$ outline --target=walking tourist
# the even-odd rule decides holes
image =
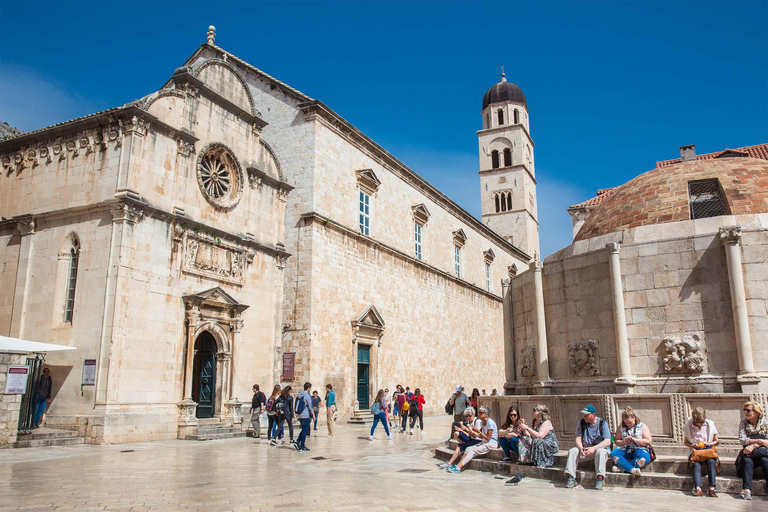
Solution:
[[[267,437],[271,446],[277,446],[277,441],[276,437],[277,429],[277,419],[276,404],[281,392],[281,386],[276,383],[270,396],[267,400],[265,405],[265,409],[267,413],[268,421]]]
[[[384,396],[384,391],[380,389],[377,394],[375,399],[371,407],[371,412],[375,418],[370,432],[369,440],[375,441],[374,432],[379,422],[382,423],[388,438],[391,439],[395,436],[389,432],[385,413]]]
[[[38,388],[36,400],[36,405],[34,421],[34,428],[39,428],[39,423],[42,416],[45,412],[47,406],[51,401],[52,380],[50,376],[50,368],[44,368],[41,376],[38,381]]]
[[[294,440],[293,424],[294,418],[294,399],[291,394],[292,388],[289,384],[282,391],[276,402],[276,408],[278,425],[278,439],[280,439],[281,444],[284,443],[284,430],[285,422],[287,421],[289,432],[290,444],[295,447],[297,443]]]
[[[499,430],[499,444],[503,451],[505,456],[502,462],[513,461],[512,452],[518,453],[518,445],[520,437],[520,430],[521,424],[525,424],[525,420],[521,419],[518,408],[513,405],[508,410],[506,417]]]
[[[406,386],[404,394],[401,396],[402,400],[401,407],[401,415],[402,417],[401,430],[404,434],[407,429],[407,421],[410,414],[410,408],[411,402],[413,398],[413,394],[410,390],[410,386]]]
[[[743,447],[736,460],[737,474],[743,478],[743,491],[744,499],[752,500],[752,483],[755,465],[761,466],[768,485],[768,425],[761,405],[756,402],[745,402],[742,407],[745,418],[739,425],[738,437]]]
[[[411,419],[409,432],[412,436],[417,417],[419,421],[419,425],[422,435],[425,434],[423,422],[423,406],[425,403],[425,398],[421,393],[420,388],[416,388],[410,404],[409,415]]]
[[[317,423],[319,415],[320,406],[322,401],[319,395],[317,390],[314,390],[312,397],[312,406],[314,414],[314,421],[313,430],[317,432]]]
[[[627,406],[622,413],[622,423],[616,430],[614,438],[617,446],[611,453],[614,465],[612,469],[616,473],[619,469],[636,476],[640,476],[642,468],[652,461],[650,453],[652,441],[652,436],[649,427],[641,422],[631,407]]]
[[[607,460],[610,455],[611,435],[607,422],[603,419],[597,416],[597,409],[592,405],[587,405],[580,411],[584,418],[579,421],[576,431],[575,446],[569,450],[565,473],[568,478],[566,487],[572,489],[576,487],[576,470],[579,462],[594,460],[597,479],[595,486],[595,490],[602,490],[606,469]]]
[[[298,417],[301,427],[301,433],[300,433],[296,444],[294,444],[295,448],[301,452],[309,451],[305,444],[308,433],[309,433],[310,423],[314,417],[314,413],[312,407],[312,399],[310,394],[312,386],[310,382],[305,382],[303,391],[298,394],[296,407],[295,411]]]
[[[325,399],[326,407],[327,421],[328,437],[334,437],[334,424],[336,411],[337,409],[335,401],[335,394],[333,390],[332,384],[326,384],[326,394]]]
[[[689,469],[693,469],[694,481],[693,495],[702,497],[702,464],[706,464],[709,486],[707,494],[711,497],[718,497],[715,490],[716,486],[716,476],[719,459],[717,455],[716,447],[719,443],[717,430],[713,421],[706,418],[706,411],[701,407],[697,407],[692,411],[692,415],[684,426],[684,444],[692,450],[689,459]]]
[[[453,408],[453,422],[451,426],[451,433],[449,434],[449,438],[446,442],[446,444],[450,444],[451,437],[455,433],[455,428],[461,424],[464,412],[467,407],[471,405],[469,399],[466,394],[463,393],[463,389],[461,385],[456,385],[455,391],[448,402]]]
[[[251,414],[251,420],[253,431],[253,437],[259,439],[261,428],[260,417],[263,407],[266,401],[266,398],[263,392],[260,392],[259,384],[254,384],[252,388],[254,394],[252,399]]]
[[[463,420],[455,427],[454,438],[459,442],[451,458],[447,462],[437,465],[443,469],[449,469],[454,463],[468,447],[481,443],[479,436],[481,429],[482,421],[476,417],[474,408],[470,406],[465,409],[462,416]]]
[[[498,447],[498,431],[496,423],[490,417],[490,409],[486,406],[481,406],[478,411],[478,415],[481,423],[479,436],[481,443],[468,447],[465,451],[458,464],[450,467],[448,471],[455,474],[460,474],[463,467],[465,466],[476,456],[485,454]]]
[[[382,402],[384,406],[383,411],[387,419],[387,422],[390,428],[392,427],[391,408],[391,404],[389,396],[389,388],[384,388],[384,394],[382,398]]]
[[[559,448],[559,443],[554,430],[548,411],[548,407],[543,404],[538,404],[533,409],[533,421],[532,426],[528,426],[523,419],[519,427],[522,435],[518,444],[519,454],[519,462],[529,462],[538,467],[550,467],[554,465],[554,457],[557,453]]]
[[[400,398],[403,394],[403,389],[401,385],[397,384],[394,391],[392,398],[393,414],[393,418],[394,428],[397,430],[401,430],[400,421],[400,409],[401,407]]]

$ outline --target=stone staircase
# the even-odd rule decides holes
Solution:
[[[185,439],[187,440],[204,441],[209,440],[237,438],[246,436],[246,432],[242,430],[241,426],[234,426],[230,423],[224,422],[203,422],[201,421],[195,430],[194,434],[187,435]]]
[[[692,472],[688,470],[687,459],[688,450],[682,446],[680,450],[665,450],[663,455],[658,455],[656,460],[643,470],[642,476],[638,477],[624,473],[610,473],[611,460],[605,477],[604,486],[611,487],[651,488],[689,492],[693,489],[693,479]],[[515,475],[522,471],[524,477],[543,479],[555,482],[567,482],[564,470],[567,459],[567,450],[560,450],[555,457],[554,466],[549,468],[539,468],[532,466],[500,461],[504,456],[502,449],[496,449],[483,457],[473,459],[468,466],[469,469],[483,471],[503,475]],[[742,489],[742,479],[736,476],[735,456],[721,456],[722,472],[717,475],[716,492],[739,494]],[[576,479],[579,484],[588,487],[593,487],[596,480],[593,462],[588,462],[579,466]],[[756,468],[753,483],[753,496],[768,496],[768,489],[760,471]],[[435,449],[435,456],[442,460],[449,460],[457,444],[452,440],[450,448],[442,446]],[[703,475],[702,480],[705,492],[708,485],[707,476]]]
[[[373,416],[369,410],[359,410],[354,412],[352,416],[347,421],[348,424],[370,426],[373,424]]]
[[[66,446],[84,444],[84,439],[77,431],[63,430],[43,427],[38,429],[33,430],[28,433],[19,433],[14,447],[19,448],[39,447],[50,446]]]

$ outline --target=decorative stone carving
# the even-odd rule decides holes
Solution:
[[[460,228],[452,232],[454,245],[460,248],[466,243],[467,237],[463,229]]]
[[[197,163],[197,180],[201,191],[206,200],[214,207],[226,210],[234,208],[238,203],[242,195],[244,182],[243,171],[232,150],[221,143],[210,143],[201,150]]]
[[[34,220],[30,219],[26,219],[18,222],[17,224],[17,228],[20,232],[22,236],[28,235],[30,234],[34,234],[36,225]]]
[[[123,135],[127,134],[134,133],[140,136],[145,136],[151,123],[147,121],[136,116],[131,117],[133,118],[127,119],[121,119],[119,122],[122,129]]]
[[[371,168],[356,171],[357,181],[360,187],[366,192],[370,194],[375,194],[381,184],[380,180],[378,178]]]
[[[127,204],[117,204],[110,208],[114,222],[119,221],[125,221],[134,224],[142,219],[144,214],[143,211],[135,206]]]
[[[721,227],[719,230],[721,242],[726,245],[731,244],[740,244],[742,237],[741,230],[742,232],[741,226],[728,226],[726,227]]]
[[[208,44],[213,45],[215,41],[216,32],[215,27],[212,25],[208,27],[207,38],[207,42]]]
[[[248,175],[249,185],[251,189],[258,189],[262,182],[262,178],[256,175],[255,173],[249,172]]]
[[[193,153],[194,149],[194,144],[191,144],[179,138],[177,140],[178,154],[184,157],[189,157]]]
[[[414,221],[422,226],[426,225],[431,215],[427,207],[422,203],[420,203],[412,206],[412,213]]]
[[[32,166],[36,166],[38,164],[37,160],[37,152],[33,149],[31,149],[26,152],[26,159]]]
[[[698,335],[684,335],[682,340],[678,337],[666,337],[662,339],[663,347],[663,356],[664,368],[666,372],[673,372],[700,373],[704,371],[705,355],[704,350]]]
[[[598,348],[598,341],[594,340],[584,340],[580,341],[573,341],[569,343],[569,367],[571,375],[575,376],[580,375],[584,375],[593,376],[600,375],[599,365]]]
[[[246,249],[227,243],[205,234],[185,232],[182,244],[184,251],[182,262],[182,271],[189,273],[199,275],[239,285],[243,284],[244,265],[246,260]]]
[[[618,253],[620,250],[620,245],[621,244],[613,242],[615,243],[607,243],[605,246],[606,250],[610,253]]]
[[[537,364],[536,359],[536,349],[532,346],[522,348],[521,353],[522,357],[521,360],[521,370],[520,374],[523,378],[532,379],[536,377],[536,368]]]
[[[483,252],[484,261],[486,264],[490,264],[494,261],[495,257],[495,254],[491,247],[489,249]]]
[[[179,403],[180,410],[179,423],[180,427],[185,426],[189,427],[198,425],[198,420],[196,416],[196,409],[198,405],[197,403],[190,399],[189,400],[185,400]]]
[[[40,158],[45,159],[46,163],[50,163],[52,160],[50,153],[47,147],[42,147],[39,152]]]
[[[11,166],[11,158],[6,156],[2,158],[2,166],[4,170],[9,170]]]
[[[510,277],[514,277],[516,276],[518,272],[518,268],[516,264],[514,262],[513,264],[508,266],[508,274]]]

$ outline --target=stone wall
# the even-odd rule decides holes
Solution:
[[[22,395],[18,394],[5,394],[5,388],[9,365],[22,365],[25,361],[25,356],[17,354],[0,353],[0,448],[5,448],[12,447],[17,439],[17,435]]]

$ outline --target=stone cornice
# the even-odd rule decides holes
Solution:
[[[359,241],[376,247],[403,259],[416,266],[433,273],[454,283],[470,289],[475,292],[502,303],[502,297],[487,291],[473,284],[456,277],[452,275],[448,272],[428,264],[399,250],[360,233],[328,218],[316,212],[309,212],[299,215],[302,219],[333,229]]]
[[[511,128],[520,128],[525,134],[531,144],[535,147],[535,144],[530,135],[528,131],[523,124],[519,124],[515,125],[514,124],[510,125],[504,125],[492,128],[482,129],[475,132],[479,135],[496,132],[500,132],[507,131]]]
[[[528,175],[536,186],[538,183],[534,175],[526,164],[517,164],[517,165],[504,167],[493,169],[488,169],[477,171],[481,176],[491,174],[502,174],[511,171],[525,170]]]
[[[256,178],[260,184],[264,184],[272,188],[277,189],[286,193],[296,188],[283,181],[274,178],[265,172],[252,165],[246,168],[250,180]]]
[[[362,151],[370,156],[396,176],[442,206],[451,214],[465,223],[486,238],[516,257],[527,262],[531,257],[519,248],[511,244],[474,217],[404,164],[318,100],[314,100],[298,105],[305,117],[309,121],[317,120]]]

